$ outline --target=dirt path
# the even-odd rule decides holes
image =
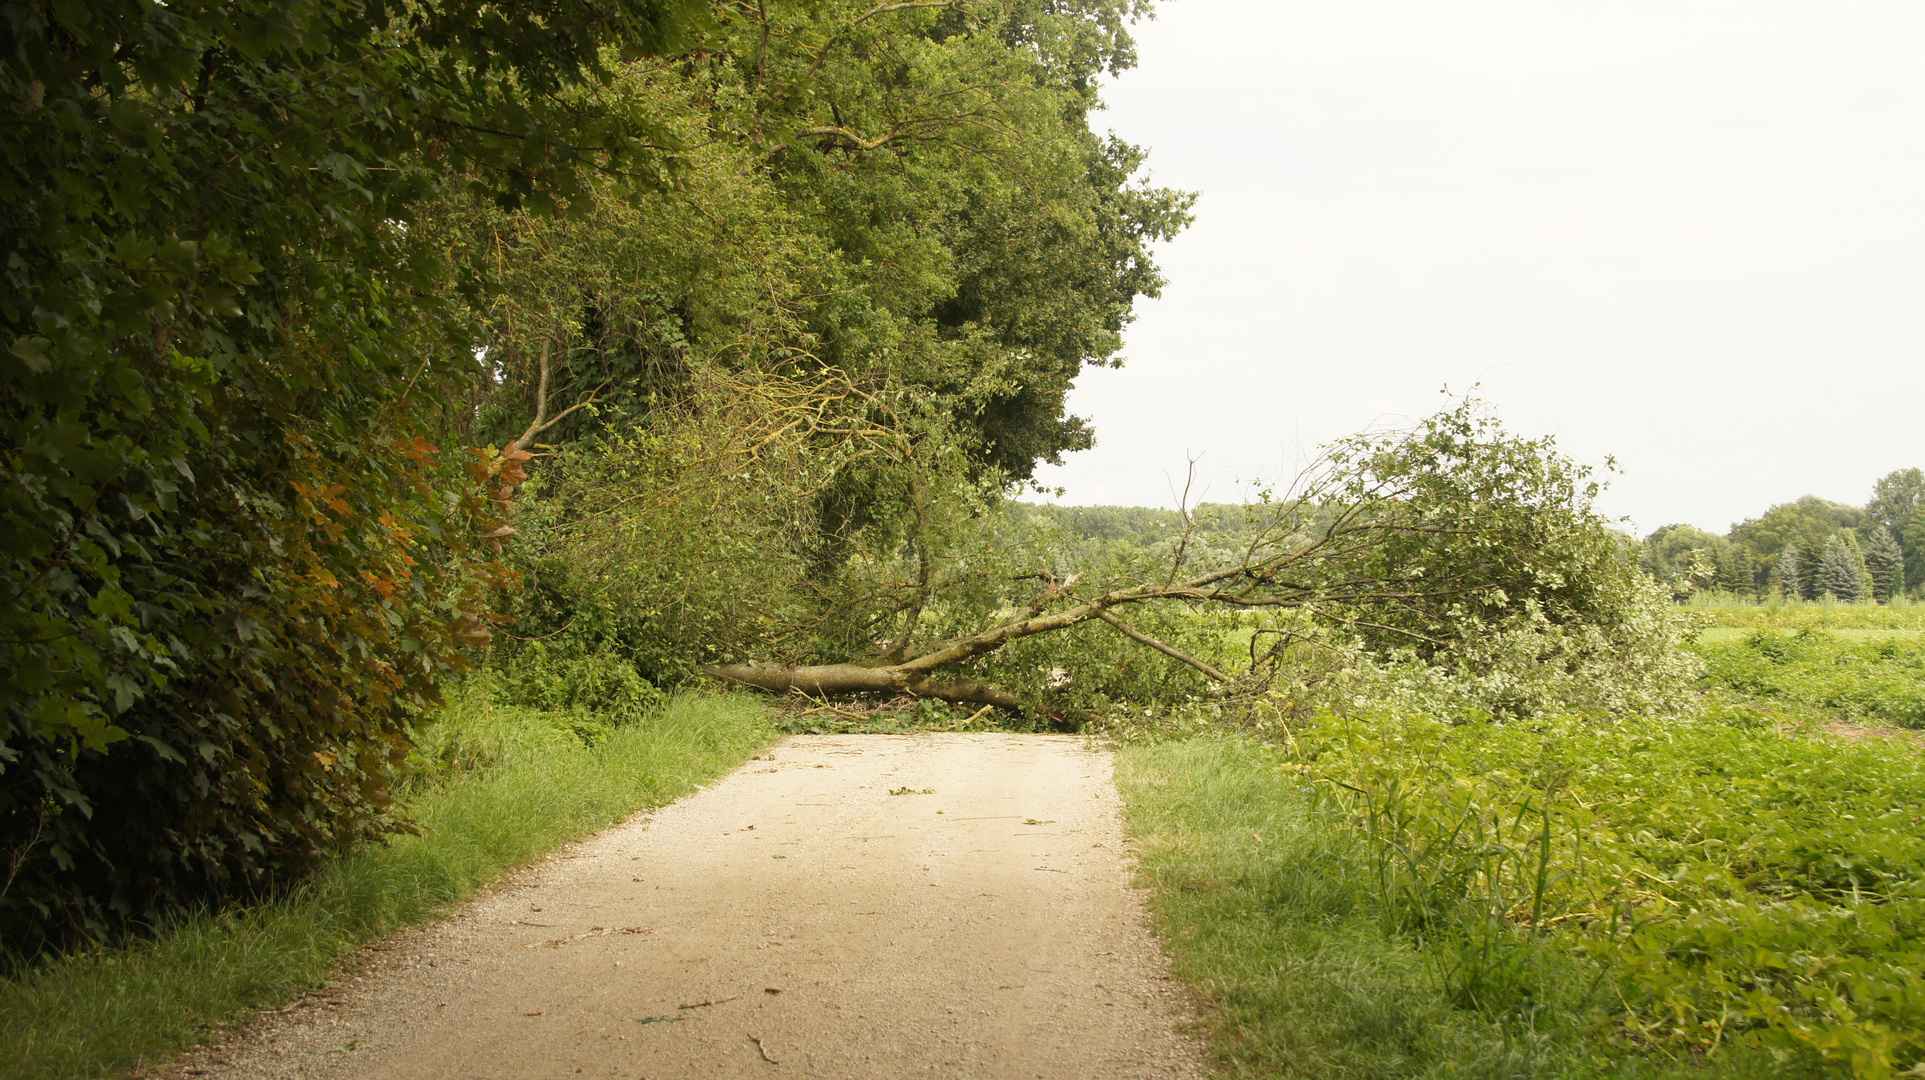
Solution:
[[[872,1080],[924,1077],[1087,1079],[1201,1077],[1200,1050],[1180,1032],[1184,1003],[1145,927],[1123,848],[1108,756],[1071,737],[952,734],[944,736],[799,736],[687,800],[614,828],[545,862],[438,926],[407,935],[355,977],[182,1064],[180,1073],[235,1078],[593,1078],[828,1077]]]

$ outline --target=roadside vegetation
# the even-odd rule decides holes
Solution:
[[[1328,717],[1279,744],[1215,738],[1167,742],[1127,749],[1119,769],[1146,874],[1159,887],[1155,906],[1179,974],[1198,989],[1228,1075],[1327,1077],[1895,1076],[1925,1057],[1920,981],[1925,767],[1915,746],[1874,739],[1850,743],[1787,732],[1726,712],[1680,726],[1600,726],[1570,721],[1507,728],[1385,716]]]
[[[761,703],[743,696],[678,695],[642,716],[620,722],[584,709],[536,709],[507,703],[498,679],[478,678],[463,684],[439,719],[420,733],[416,765],[400,803],[413,829],[334,861],[284,894],[250,905],[184,913],[123,946],[86,949],[18,968],[0,987],[0,1075],[38,1080],[76,1080],[123,1075],[129,1067],[155,1064],[269,1008],[321,989],[360,947],[396,930],[436,917],[502,876],[642,808],[664,805],[739,764],[777,736]]]
[[[1309,715],[1276,713],[1229,733],[1220,717],[1175,713],[1120,725],[1119,783],[1176,970],[1199,991],[1226,1075],[1328,1077],[1888,1077],[1915,1072],[1925,1059],[1925,751],[1910,730],[1925,727],[1925,606],[1703,597],[1681,609],[1702,627],[1681,652],[1703,661],[1689,708],[1667,717],[1566,708],[1498,719],[1462,697],[1412,702],[1407,684],[1376,670]]]

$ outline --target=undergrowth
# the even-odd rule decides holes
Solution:
[[[1695,648],[1707,660],[1705,682],[1762,701],[1826,712],[1844,718],[1873,720],[1910,728],[1925,728],[1925,639],[1892,637],[1856,641],[1828,631],[1807,628],[1791,632],[1756,630],[1737,640],[1701,641]]]
[[[1127,747],[1118,773],[1176,965],[1211,1010],[1229,1076],[1378,1077],[1891,1076],[1925,1061],[1925,837],[1925,770],[1915,749],[1878,739],[1851,744],[1787,733],[1733,708],[1691,724],[1452,724],[1424,718],[1322,719],[1298,729],[1285,747],[1214,738]]]
[[[326,981],[345,954],[386,932],[435,917],[506,872],[644,807],[667,803],[733,767],[776,737],[758,700],[741,696],[679,696],[650,716],[616,724],[581,710],[547,711],[501,704],[490,681],[476,678],[462,687],[443,717],[421,735],[407,810],[421,831],[341,859],[290,894],[265,903],[188,916],[141,941],[43,962],[0,984],[0,1076],[45,1080],[107,1077],[172,1054]]]
[[[965,731],[1046,732],[1073,732],[1080,728],[1081,720],[1061,721],[1045,716],[1020,715],[988,707],[970,707],[927,698],[852,699],[825,701],[796,695],[776,700],[771,714],[774,727],[787,734],[910,734]]]
[[[1925,603],[1901,599],[1888,604],[1846,603],[1833,600],[1775,600],[1759,603],[1722,596],[1700,596],[1684,605],[1705,618],[1709,626],[1752,629],[1797,630],[1804,629],[1925,631]]]

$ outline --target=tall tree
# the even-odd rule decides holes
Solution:
[[[1780,554],[1786,546],[1797,546],[1801,558],[1800,577],[1808,590],[1817,570],[1826,537],[1841,529],[1855,530],[1863,523],[1866,514],[1861,509],[1808,495],[1793,502],[1772,506],[1762,516],[1733,525],[1729,538],[1749,551],[1759,567],[1768,567],[1779,561]]]
[[[1888,529],[1897,530],[1909,521],[1914,511],[1925,502],[1925,471],[1918,468],[1893,470],[1875,482],[1873,495],[1866,507],[1867,515]]]
[[[736,5],[695,61],[632,64],[595,94],[644,103],[688,149],[673,191],[633,204],[606,190],[576,217],[540,219],[458,199],[445,204],[440,233],[507,268],[478,319],[503,377],[479,410],[496,438],[517,434],[547,385],[560,422],[540,437],[558,448],[619,443],[656,408],[673,409],[708,373],[815,379],[844,388],[859,425],[892,426],[901,437],[928,438],[969,463],[969,479],[985,492],[1031,477],[1036,464],[1089,444],[1089,431],[1065,406],[1069,385],[1086,366],[1113,363],[1135,301],[1161,287],[1150,247],[1185,225],[1190,196],[1148,184],[1141,150],[1090,130],[1100,78],[1134,63],[1127,22],[1147,6],[1121,0],[888,4],[839,1],[807,6]],[[898,457],[863,455],[815,493],[815,566],[824,581],[855,549],[857,535],[907,534],[923,498]]]
[[[1673,589],[1675,597],[1682,599],[1699,590],[1717,586],[1725,588],[1749,587],[1750,583],[1726,579],[1738,570],[1732,554],[1733,545],[1726,539],[1685,524],[1672,524],[1656,529],[1641,544],[1640,562],[1646,572]]]
[[[13,949],[247,888],[381,828],[387,762],[406,754],[406,726],[484,628],[481,602],[516,461],[461,455],[440,436],[459,419],[438,408],[472,375],[473,359],[442,301],[457,274],[412,225],[422,201],[455,184],[503,204],[545,209],[578,198],[592,166],[655,175],[672,164],[669,143],[645,114],[585,106],[569,89],[605,77],[612,47],[646,53],[672,46],[704,9],[696,0],[103,0],[85,3],[0,2],[0,267],[0,460],[12,480],[0,494],[0,852],[15,870],[0,889],[0,934]]]
[[[1866,506],[1867,515],[1890,530],[1899,543],[1906,567],[1904,584],[1909,587],[1925,582],[1925,529],[1911,530],[1912,524],[1925,509],[1925,470],[1911,468],[1895,470],[1875,482],[1872,499]],[[1916,539],[1908,539],[1908,531],[1912,531]]]
[[[1902,550],[1890,529],[1882,524],[1873,528],[1871,542],[1865,547],[1864,560],[1873,582],[1873,597],[1882,602],[1888,602],[1902,593],[1904,586],[1904,566]]]
[[[1846,603],[1857,603],[1864,599],[1863,579],[1865,574],[1864,560],[1849,534],[1835,533],[1826,538],[1821,552],[1817,573],[1812,583],[1812,591],[1819,596],[1828,596]]]
[[[1788,545],[1781,550],[1775,568],[1779,594],[1786,599],[1794,600],[1805,598],[1805,583],[1802,571],[1802,554],[1796,545]]]

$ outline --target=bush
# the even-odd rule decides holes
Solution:
[[[514,704],[611,726],[638,722],[659,711],[666,701],[666,694],[642,677],[633,664],[606,642],[587,652],[575,640],[558,645],[538,641],[530,643],[513,652],[492,682],[503,699]]]

